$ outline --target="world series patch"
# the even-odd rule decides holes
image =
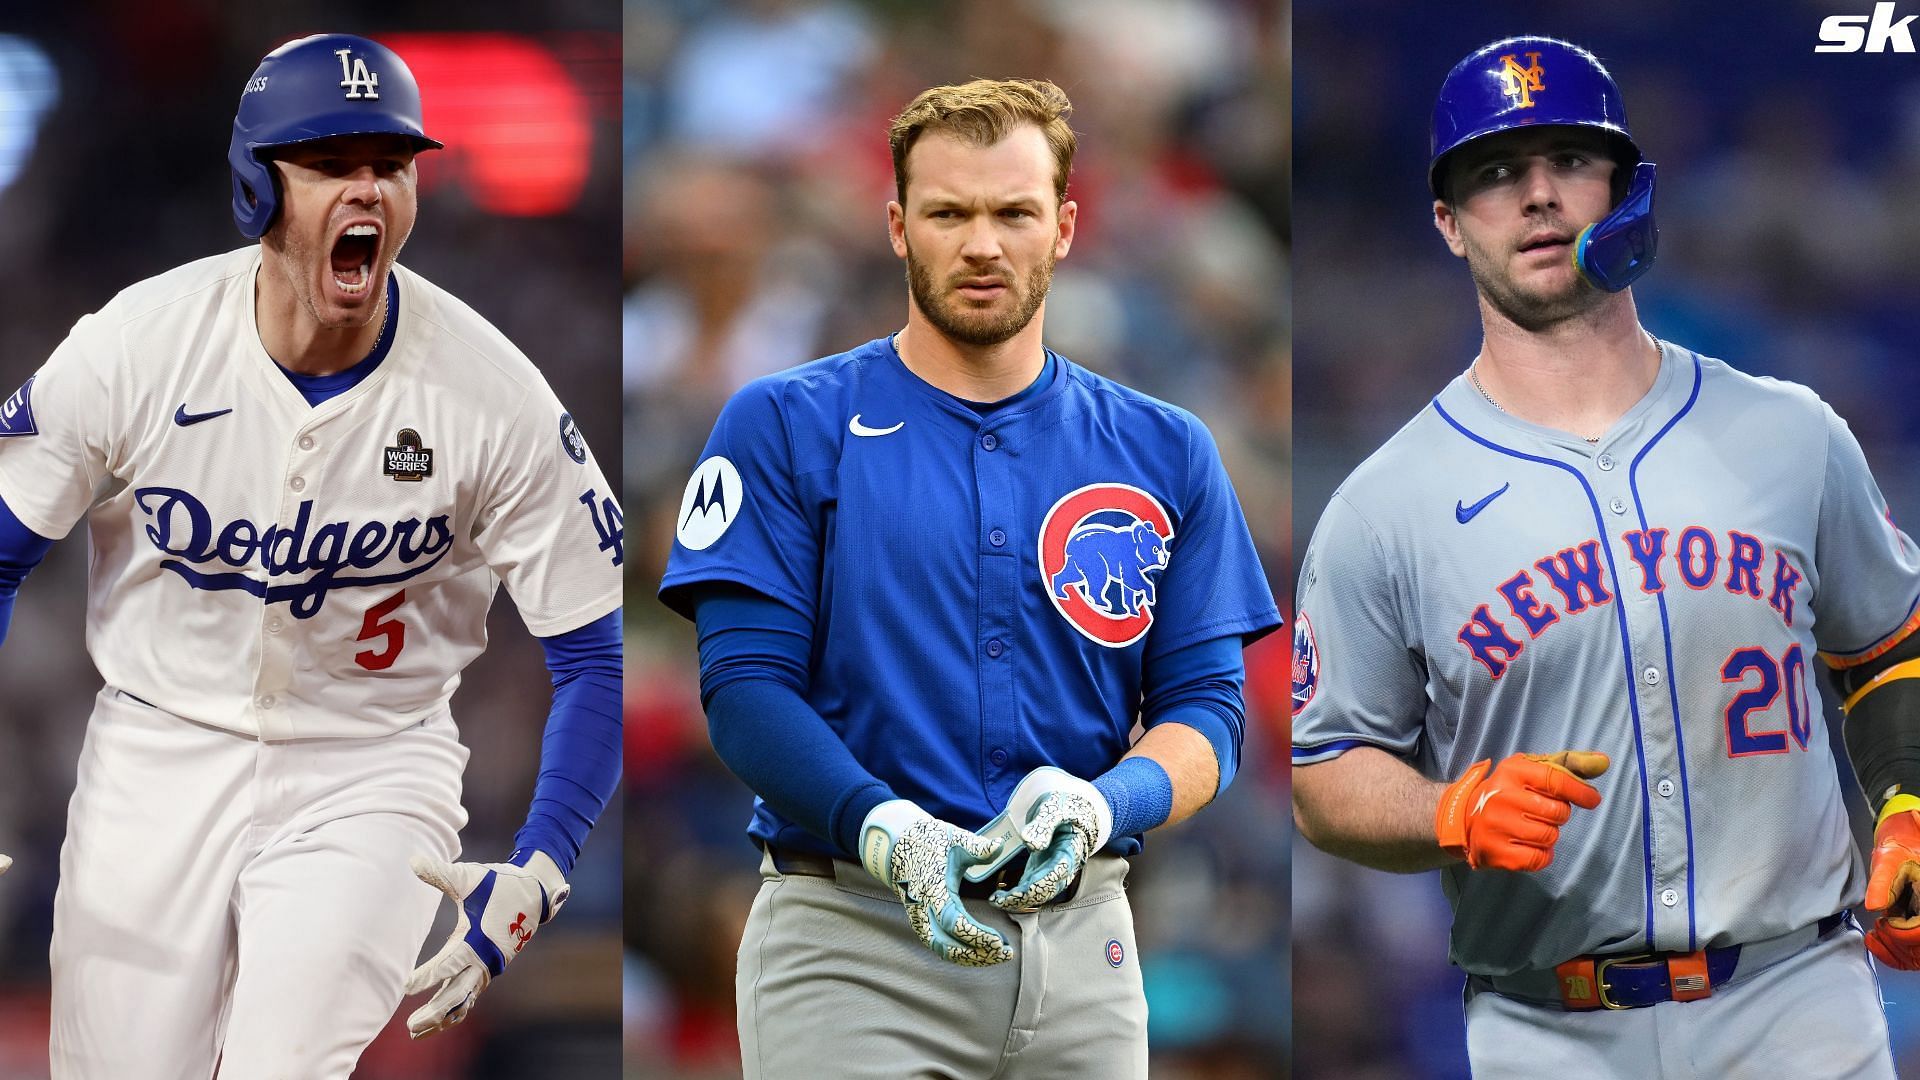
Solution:
[[[433,451],[423,446],[420,435],[412,428],[403,428],[396,435],[396,445],[383,448],[383,472],[397,481],[416,482],[432,475]]]
[[[1092,484],[1062,496],[1043,518],[1039,539],[1039,566],[1054,608],[1083,636],[1107,648],[1121,648],[1139,641],[1152,625],[1157,593],[1156,577],[1168,564],[1173,533],[1169,516],[1154,496],[1129,484]]]

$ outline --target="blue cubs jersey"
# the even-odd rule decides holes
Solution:
[[[1234,491],[1208,431],[1194,416],[1057,358],[1035,391],[985,415],[915,376],[883,337],[857,349],[755,381],[736,394],[722,413],[683,498],[661,598],[687,616],[702,585],[739,584],[790,605],[814,623],[812,674],[805,696],[869,772],[936,816],[972,828],[989,821],[1029,770],[1049,764],[1085,778],[1105,772],[1125,755],[1155,656],[1228,634],[1253,639],[1278,626],[1279,615]],[[787,847],[835,854],[832,843],[806,833],[757,800],[751,835]],[[1139,842],[1128,837],[1113,849],[1130,854]]]

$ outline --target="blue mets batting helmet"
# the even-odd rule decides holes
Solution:
[[[1474,51],[1453,68],[1445,79],[1432,114],[1429,183],[1435,198],[1445,198],[1446,161],[1450,153],[1475,140],[1520,128],[1554,125],[1590,128],[1605,134],[1621,173],[1631,176],[1609,217],[1584,229],[1574,246],[1575,264],[1589,281],[1607,291],[1620,291],[1652,266],[1658,239],[1653,217],[1654,164],[1644,161],[1628,127],[1622,96],[1612,76],[1593,54],[1567,42],[1547,37],[1527,36],[1497,40]]]
[[[228,157],[232,172],[234,217],[239,230],[250,239],[265,234],[279,206],[278,180],[268,159],[274,148],[341,135],[388,134],[408,137],[418,149],[439,149],[442,144],[424,135],[419,91],[412,74],[399,56],[381,44],[353,35],[331,34],[306,37],[284,45],[265,56],[246,84],[235,117]]]

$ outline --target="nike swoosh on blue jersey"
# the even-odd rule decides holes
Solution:
[[[188,414],[183,403],[175,413],[174,422],[179,426],[188,426],[225,415],[232,412],[233,408],[195,414]]]
[[[849,431],[856,436],[869,437],[884,436],[900,430],[904,425],[904,420],[884,429],[868,427],[862,424],[860,414],[856,414],[849,422]]]
[[[1511,485],[1509,481],[1499,489],[1491,493],[1469,506],[1456,502],[1456,520],[1463,525],[1467,523],[1489,504],[1509,489]]]

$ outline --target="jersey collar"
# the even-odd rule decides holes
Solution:
[[[1660,366],[1651,388],[1593,444],[1574,434],[1526,421],[1492,405],[1471,382],[1465,369],[1445,386],[1436,399],[1447,412],[1473,429],[1484,433],[1502,429],[1523,434],[1531,440],[1556,447],[1581,457],[1592,457],[1603,452],[1618,453],[1650,438],[1667,417],[1682,407],[1691,390],[1694,358],[1688,350],[1656,338],[1660,351]]]
[[[869,342],[859,350],[875,355],[881,367],[896,382],[908,386],[943,414],[961,422],[970,430],[982,432],[1007,427],[1044,409],[1058,398],[1067,381],[1068,360],[1047,349],[1048,361],[1036,383],[1010,397],[1004,405],[982,414],[953,395],[925,381],[905,365],[894,346],[892,334]]]
[[[363,379],[344,392],[312,406],[262,345],[255,305],[256,279],[262,268],[262,258],[256,244],[246,271],[236,280],[237,302],[243,313],[242,347],[249,358],[243,367],[266,399],[298,416],[303,424],[332,414],[383,384],[393,371],[410,361],[420,318],[410,309],[419,302],[418,292],[402,267],[394,263],[389,272],[398,289],[390,314],[393,323],[383,357]]]

